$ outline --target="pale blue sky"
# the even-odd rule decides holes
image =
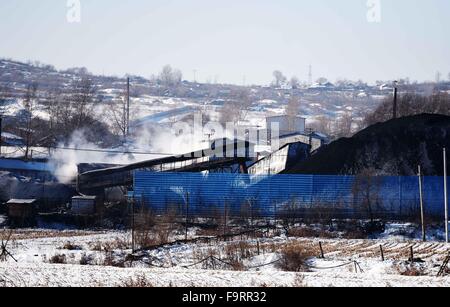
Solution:
[[[370,81],[408,77],[412,80],[434,80],[436,71],[440,71],[445,79],[450,70],[450,0],[381,0],[381,23],[368,23],[366,0],[196,0],[81,0],[82,8],[81,24],[71,24],[66,21],[67,0],[0,0],[0,57],[9,57],[20,60],[37,60],[54,65],[58,68],[85,66],[93,72],[117,75],[132,73],[147,77],[159,71],[164,64],[170,64],[183,70],[185,79],[192,80],[194,68],[200,81],[218,78],[219,82],[242,83],[245,75],[247,83],[266,84],[271,81],[273,70],[279,69],[289,76],[296,75],[302,80],[307,80],[309,64],[313,65],[314,79],[324,75],[333,81],[341,77]]]

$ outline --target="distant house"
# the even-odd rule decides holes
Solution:
[[[20,137],[11,133],[6,132],[2,132],[1,137],[1,144],[4,146],[24,146],[25,143],[23,138]]]
[[[35,220],[37,209],[37,201],[34,199],[10,199],[6,204],[8,215],[9,220],[11,225],[15,226],[24,227],[32,226],[35,224]]]

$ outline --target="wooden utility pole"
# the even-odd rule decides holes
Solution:
[[[126,135],[129,136],[130,124],[130,79],[128,76],[127,81],[127,102],[126,119]]]
[[[426,239],[426,233],[424,217],[424,209],[423,194],[422,179],[422,175],[421,166],[419,166],[418,169],[419,187],[420,201],[421,215],[422,233],[422,239],[425,243]]]
[[[397,119],[398,113],[397,115],[398,105],[398,92],[397,81],[395,81],[394,84],[394,94],[393,111],[393,119]]]
[[[2,120],[3,120],[1,116],[0,119],[0,158],[2,154]]]
[[[445,147],[443,151],[444,165],[444,195],[445,215],[445,225],[446,239],[446,243],[449,243],[449,232],[448,209],[448,194],[447,171],[447,164],[446,153],[446,149]]]

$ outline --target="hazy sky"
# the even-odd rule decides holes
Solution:
[[[62,68],[84,66],[94,73],[102,73],[122,76],[127,73],[137,74],[147,77],[159,71],[165,63],[183,70],[185,79],[192,80],[196,69],[198,81],[215,80],[242,84],[245,76],[247,84],[268,84],[272,78],[272,72],[277,69],[289,76],[296,75],[302,80],[307,80],[309,63],[313,66],[314,79],[324,76],[335,82],[336,78],[363,79],[370,82],[377,80],[409,77],[413,80],[434,80],[437,70],[446,78],[450,70],[450,0],[381,0],[381,23],[369,23],[367,17],[367,0],[138,0],[81,0],[81,23],[67,23],[67,0],[0,0],[0,57],[9,57],[19,60],[37,60]]]

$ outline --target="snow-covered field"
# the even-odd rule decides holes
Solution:
[[[242,237],[237,237],[228,242],[214,240],[183,244],[166,245],[153,250],[140,252],[130,257],[130,233],[115,231],[99,232],[36,230],[24,230],[15,233],[8,246],[17,263],[9,256],[5,262],[0,262],[0,286],[77,286],[88,287],[111,286],[123,286],[138,280],[145,280],[146,285],[159,286],[211,286],[215,287],[268,286],[320,287],[339,286],[349,287],[364,286],[388,287],[407,286],[429,286],[446,287],[450,286],[450,277],[436,277],[444,259],[450,250],[450,246],[443,243],[411,241],[393,239],[371,240],[359,240],[304,238],[288,238],[282,235],[259,239]],[[281,251],[285,246],[299,246],[315,253],[306,263],[306,268],[300,273],[283,271],[280,265]],[[413,264],[408,263],[411,246],[415,252],[414,257],[423,261]],[[322,242],[325,258],[320,258],[319,242]],[[381,260],[380,246],[383,246],[385,261]],[[231,259],[238,260],[236,267],[230,263]]]

